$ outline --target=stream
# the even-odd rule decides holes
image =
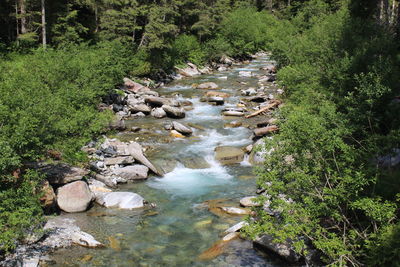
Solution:
[[[257,77],[262,75],[260,68],[269,61],[268,57],[262,56],[245,65],[235,66],[227,71],[177,80],[157,90],[161,95],[174,95],[180,100],[190,100],[193,104],[193,109],[186,112],[186,118],[177,121],[196,126],[192,137],[171,139],[163,126],[169,119],[156,119],[149,116],[127,121],[128,126],[136,125],[148,130],[148,134],[138,133],[120,133],[116,136],[123,141],[134,140],[149,148],[146,154],[151,161],[170,169],[163,178],[151,177],[144,182],[131,183],[119,186],[117,191],[130,191],[140,194],[149,202],[155,203],[157,207],[153,209],[131,211],[105,208],[95,204],[88,212],[65,214],[60,215],[75,219],[80,228],[95,236],[97,240],[105,244],[106,248],[88,249],[77,246],[56,251],[51,256],[53,262],[52,266],[288,266],[272,255],[266,255],[253,248],[252,242],[240,239],[230,242],[225,249],[213,257],[205,259],[198,257],[222,238],[222,232],[243,219],[239,216],[233,216],[210,211],[205,202],[218,203],[238,208],[240,198],[254,195],[256,188],[256,179],[252,167],[246,159],[239,165],[221,166],[214,158],[214,149],[218,146],[233,146],[241,148],[253,143],[250,130],[246,127],[254,121],[236,117],[222,117],[221,110],[225,107],[236,107],[241,98],[240,90],[259,86]],[[221,92],[225,92],[231,95],[222,106],[215,106],[199,100],[206,90],[193,89],[192,84],[199,84],[205,82],[214,82],[218,84]],[[226,123],[238,120],[243,122],[243,127],[231,128],[223,127]],[[253,77],[240,77],[239,71],[253,71]],[[274,94],[276,89],[270,82],[267,88]]]

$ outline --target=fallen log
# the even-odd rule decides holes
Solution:
[[[250,118],[258,115],[281,104],[282,102],[279,100],[272,100],[269,104],[257,111],[251,114],[246,116],[246,118]]]

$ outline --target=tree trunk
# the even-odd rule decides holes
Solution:
[[[388,9],[389,5],[388,0],[380,0],[379,3],[379,23],[382,25],[387,26],[388,24]]]
[[[46,49],[47,44],[46,33],[46,26],[45,9],[45,0],[41,0],[41,5],[42,13],[41,11],[42,27],[42,41],[43,49]]]
[[[27,33],[26,22],[26,13],[25,0],[20,0],[20,14],[21,18],[20,21],[21,25],[21,29],[20,33],[23,34]]]
[[[18,12],[18,1],[16,1],[15,4],[15,10],[16,26],[16,38],[17,45],[18,47],[19,43],[18,37],[20,33],[19,31],[19,27]]]

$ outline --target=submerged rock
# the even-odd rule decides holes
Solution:
[[[108,208],[114,207],[122,209],[131,209],[140,208],[144,207],[144,198],[139,195],[135,193],[129,192],[112,192],[104,194],[101,198],[100,198],[96,200],[97,203]]]
[[[235,164],[239,163],[243,161],[245,152],[241,149],[236,147],[225,146],[221,146],[216,148],[215,149],[215,159],[221,163],[223,165],[228,165]]]
[[[58,188],[57,193],[57,203],[60,208],[61,209],[66,212],[81,212],[86,210],[92,200],[92,194],[88,186],[85,182],[81,181],[76,181],[71,183],[70,183]]]
[[[212,82],[204,82],[206,83],[202,83],[196,86],[197,89],[218,89],[218,85],[216,83]]]

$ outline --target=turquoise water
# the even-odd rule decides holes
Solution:
[[[135,120],[129,123],[147,128],[155,134],[150,138],[143,138],[143,144],[153,148],[148,153],[150,160],[163,159],[177,162],[175,168],[163,177],[150,177],[147,181],[123,185],[118,188],[119,191],[131,191],[142,195],[146,200],[158,204],[155,209],[128,211],[104,208],[96,205],[86,213],[63,215],[77,220],[79,226],[105,244],[106,248],[96,249],[89,249],[78,247],[60,250],[53,254],[54,266],[286,266],[282,262],[269,255],[264,255],[252,248],[252,243],[246,240],[238,239],[231,242],[216,257],[203,260],[198,257],[221,238],[223,231],[241,220],[238,216],[224,215],[209,209],[208,201],[220,202],[224,206],[238,206],[238,202],[241,197],[253,195],[256,189],[256,183],[252,167],[245,163],[234,166],[222,166],[214,160],[214,147],[222,145],[243,147],[251,143],[250,137],[251,131],[244,127],[234,128],[224,128],[224,124],[230,120],[219,115],[223,106],[214,106],[198,101],[204,91],[192,88],[190,84],[211,81],[215,82],[221,87],[221,91],[231,94],[225,106],[236,106],[240,98],[240,90],[257,86],[258,79],[254,77],[247,78],[239,77],[238,72],[244,70],[260,74],[259,68],[267,62],[268,58],[259,58],[248,65],[236,67],[228,71],[176,81],[158,91],[163,95],[179,95],[180,99],[190,100],[193,104],[193,110],[187,112],[186,118],[180,121],[198,125],[200,129],[195,129],[192,138],[170,140],[162,125],[168,120],[159,120],[148,118]],[[200,159],[208,165],[201,169],[189,169],[182,164],[187,158]],[[142,138],[139,134],[120,136],[126,139]],[[219,79],[225,75],[228,79]]]

